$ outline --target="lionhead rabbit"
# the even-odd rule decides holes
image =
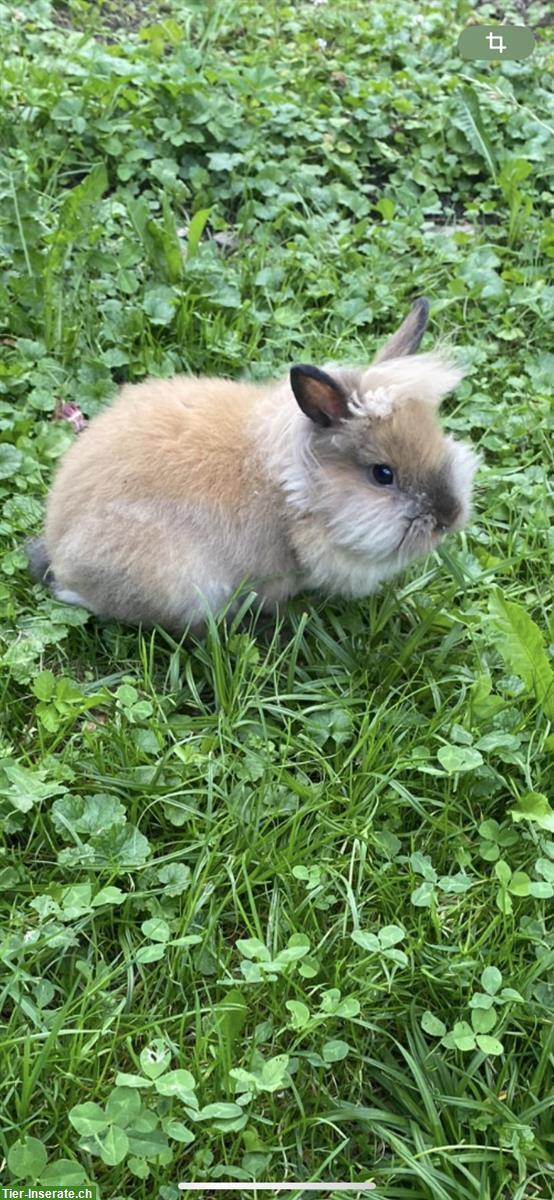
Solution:
[[[44,535],[27,546],[33,574],[48,583],[57,599],[82,606],[103,617],[161,625],[175,632],[201,624],[206,612],[220,609],[243,581],[256,589],[264,606],[272,606],[309,587],[350,597],[367,595],[413,560],[432,551],[446,532],[460,529],[466,519],[477,457],[469,447],[443,435],[436,414],[441,399],[458,384],[462,374],[439,353],[416,354],[427,320],[428,304],[421,298],[369,368],[296,365],[287,377],[263,385],[217,378],[178,377],[124,386],[114,403],[95,418],[63,458],[48,498]]]

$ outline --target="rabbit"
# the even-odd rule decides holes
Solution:
[[[102,618],[114,618],[130,624],[160,625],[175,634],[203,629],[208,612],[217,613],[245,582],[256,590],[262,607],[274,609],[301,590],[314,588],[346,597],[364,597],[417,558],[432,552],[446,533],[459,530],[467,520],[477,456],[469,446],[443,434],[436,414],[441,400],[463,377],[447,356],[438,352],[416,354],[428,319],[428,302],[421,297],[369,367],[294,365],[286,377],[263,384],[218,378],[178,376],[125,385],[111,406],[96,416],[63,457],[47,500],[44,536],[27,545],[33,576],[47,583],[58,600],[84,607]]]

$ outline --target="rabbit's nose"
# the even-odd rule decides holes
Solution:
[[[439,506],[435,505],[433,515],[436,529],[440,532],[445,532],[454,525],[461,514],[461,504],[452,496],[447,503],[443,502]]]
[[[453,493],[445,480],[440,475],[433,481],[433,486],[429,489],[430,493],[429,498],[432,515],[437,531],[445,532],[454,525],[461,514],[461,506],[459,501]]]

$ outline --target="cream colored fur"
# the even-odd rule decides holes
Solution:
[[[300,409],[288,378],[262,385],[212,378],[178,377],[125,386],[113,404],[93,420],[63,458],[48,499],[44,537],[54,593],[69,603],[81,603],[97,614],[134,623],[160,624],[176,632],[201,623],[207,610],[218,611],[242,583],[255,588],[266,607],[282,602],[302,589],[315,587],[344,595],[362,596],[437,544],[442,534],[433,505],[449,509],[449,528],[459,528],[467,517],[475,458],[471,450],[443,436],[434,411],[441,398],[459,381],[460,373],[442,356],[408,354],[366,368],[326,368],[348,395],[348,416],[328,429],[318,427]],[[371,473],[374,463],[392,463],[399,484],[393,488],[377,488]]]

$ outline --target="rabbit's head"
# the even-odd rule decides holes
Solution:
[[[473,476],[479,460],[471,447],[444,435],[436,413],[442,398],[460,383],[461,373],[442,353],[415,354],[426,324],[428,308],[426,300],[417,301],[406,319],[369,368],[294,366],[289,376],[293,394],[306,419],[296,426],[299,442],[294,461],[283,479],[290,503],[299,511],[318,515],[330,543],[372,563],[386,577],[405,567],[408,562],[433,550],[446,533],[460,529],[468,517]]]

